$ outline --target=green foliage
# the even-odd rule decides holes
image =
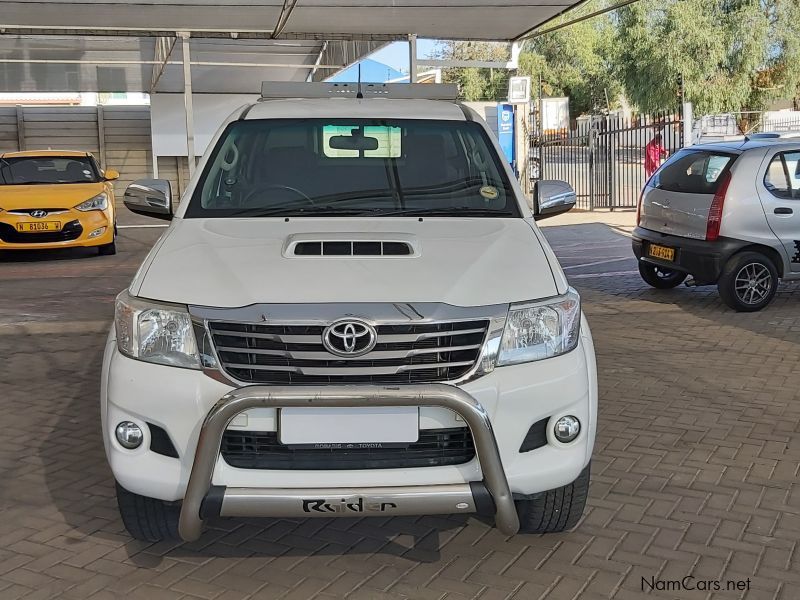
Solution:
[[[640,111],[654,111],[675,107],[679,102],[679,80],[683,80],[685,99],[694,103],[697,113],[761,110],[777,99],[800,99],[800,0],[643,0],[631,5],[528,41],[520,55],[518,74],[532,76],[535,92],[540,76],[545,96],[570,96],[570,111],[573,116],[616,108],[622,97]],[[496,69],[445,69],[444,80],[458,82],[466,99],[504,99],[507,92],[507,71]],[[482,42],[451,42],[441,46],[440,57],[479,60],[507,60],[507,46]],[[608,5],[611,0],[591,0],[578,10],[583,15]],[[574,11],[561,20],[578,17]]]
[[[759,75],[785,59],[776,49],[775,4],[782,0],[646,0],[618,10],[618,67],[627,95],[641,110],[653,110],[675,104],[677,96],[679,76],[683,76],[685,97],[694,103],[698,112],[705,113],[761,108],[769,96],[759,92],[756,85]]]
[[[446,83],[458,83],[463,98],[469,101],[482,100],[503,100],[507,95],[509,72],[504,69],[472,68],[449,68],[442,71],[442,80]],[[487,42],[457,42],[449,41],[440,43],[436,53],[436,57],[455,60],[508,61],[510,57],[507,44]]]
[[[533,39],[526,44],[520,58],[519,73],[531,76],[536,83],[541,75],[544,94],[551,96],[570,96],[570,114],[596,113],[616,107],[622,87],[616,73],[615,60],[617,55],[614,29],[610,17],[605,15],[578,23],[555,32]],[[587,9],[596,10],[602,3],[595,2],[587,5]]]

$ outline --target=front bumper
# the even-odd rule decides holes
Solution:
[[[684,272],[692,275],[698,285],[709,285],[717,282],[728,259],[748,243],[730,238],[720,238],[714,241],[699,240],[671,235],[636,227],[632,235],[632,248],[635,255],[638,260],[673,270]],[[675,261],[667,261],[649,256],[647,252],[649,244],[656,244],[675,249]]]
[[[497,528],[511,536],[519,530],[519,522],[489,417],[477,401],[461,389],[443,384],[428,384],[391,387],[364,385],[296,386],[249,386],[226,394],[212,409],[202,426],[180,515],[179,532],[184,540],[197,540],[201,535],[204,516],[352,516],[363,512],[363,506],[376,507],[372,512],[384,515],[478,512],[485,489],[494,505]],[[472,433],[483,474],[483,481],[449,485],[319,489],[229,488],[211,490],[212,478],[224,431],[236,415],[251,408],[303,407],[311,404],[316,407],[425,406],[436,406],[452,410],[464,419]],[[341,512],[332,507],[345,507]]]
[[[111,243],[114,238],[113,213],[110,209],[105,210],[81,211],[71,209],[39,219],[32,218],[28,215],[5,212],[0,213],[0,250],[29,250],[97,246]],[[60,226],[58,232],[38,233],[16,233],[16,223],[28,223],[37,221],[58,222]],[[101,234],[92,236],[93,232],[104,229]]]
[[[580,343],[574,352],[544,361],[497,368],[493,372],[458,387],[444,384],[388,386],[255,386],[236,389],[196,371],[160,366],[133,360],[118,354],[112,331],[105,354],[101,405],[106,453],[116,480],[125,488],[137,494],[169,501],[183,500],[189,506],[183,536],[197,535],[198,521],[207,516],[338,516],[337,507],[352,504],[365,507],[360,516],[387,515],[367,508],[395,503],[392,514],[433,514],[437,512],[488,512],[499,515],[497,524],[511,531],[513,523],[501,507],[507,494],[529,496],[572,483],[590,460],[596,427],[597,397],[595,362],[590,330],[584,319]],[[267,470],[233,468],[219,455],[220,437],[225,428],[275,432],[278,426],[278,407],[306,405],[311,397],[316,405],[357,406],[363,403],[420,406],[420,428],[433,429],[467,425],[471,428],[478,457],[460,465],[396,469],[333,470]],[[544,419],[555,419],[568,413],[579,418],[583,426],[579,437],[568,445],[558,443],[548,425],[546,446],[522,453],[520,445],[532,424]],[[113,429],[122,419],[136,422],[146,432],[143,444],[135,450],[125,450],[114,440]],[[150,451],[149,423],[167,430],[180,458],[172,458]],[[323,511],[303,510],[303,500],[335,499],[338,505]]]

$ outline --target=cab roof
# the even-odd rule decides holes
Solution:
[[[5,158],[41,157],[84,157],[91,156],[90,152],[70,150],[55,150],[50,149],[46,150],[32,150],[0,153],[0,157]]]
[[[800,147],[800,139],[787,137],[781,138],[756,138],[752,139],[720,141],[714,142],[708,142],[686,147],[686,149],[728,151],[726,152],[742,153],[747,151],[766,147],[775,148],[782,148],[792,149]]]
[[[298,118],[406,119],[457,120],[466,121],[465,114],[459,105],[452,102],[439,100],[372,98],[357,99],[353,98],[323,98],[301,99],[280,99],[259,101],[244,111],[241,118],[246,120],[267,119]]]

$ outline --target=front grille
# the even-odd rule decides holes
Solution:
[[[340,358],[328,352],[321,341],[325,326],[249,324],[211,321],[209,327],[222,368],[236,380],[252,383],[299,384],[332,383],[409,383],[451,381],[468,374],[478,359],[488,325],[486,320],[376,326],[377,342],[371,352],[356,358]]]
[[[19,209],[14,209],[6,211],[10,214],[29,216],[32,212],[37,211],[42,211],[45,213],[44,217],[56,214],[61,214],[68,211],[68,208],[23,208]],[[39,218],[45,218],[43,217],[36,217]]]
[[[49,243],[75,240],[82,234],[83,230],[78,219],[65,224],[61,231],[55,232],[27,233],[20,233],[13,226],[6,223],[0,223],[0,240],[9,243],[20,244],[29,243],[33,244],[42,243]]]
[[[335,470],[413,468],[464,464],[476,456],[473,439],[467,427],[443,429],[420,430],[418,441],[401,447],[376,448],[372,447],[356,448],[295,448],[281,444],[278,440],[277,432],[264,432],[229,430],[224,433],[221,448],[221,454],[226,463],[233,467],[248,469],[289,470]]]

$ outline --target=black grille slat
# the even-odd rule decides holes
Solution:
[[[299,242],[294,245],[292,252],[295,256],[408,256],[414,254],[411,245],[405,242],[389,241],[317,241]]]
[[[474,441],[467,427],[429,430],[420,430],[418,441],[403,447],[376,448],[372,447],[354,448],[297,448],[280,444],[277,432],[263,432],[228,430],[223,435],[221,454],[226,463],[236,468],[278,470],[315,470],[415,468],[420,467],[454,465],[466,463],[475,457]]]
[[[377,343],[369,353],[352,359],[339,357],[327,352],[322,343],[323,325],[289,325],[210,322],[209,327],[222,367],[235,379],[251,383],[303,384],[326,383],[407,383],[452,381],[468,373],[478,360],[488,325],[486,320],[413,324],[380,325],[376,327]]]

